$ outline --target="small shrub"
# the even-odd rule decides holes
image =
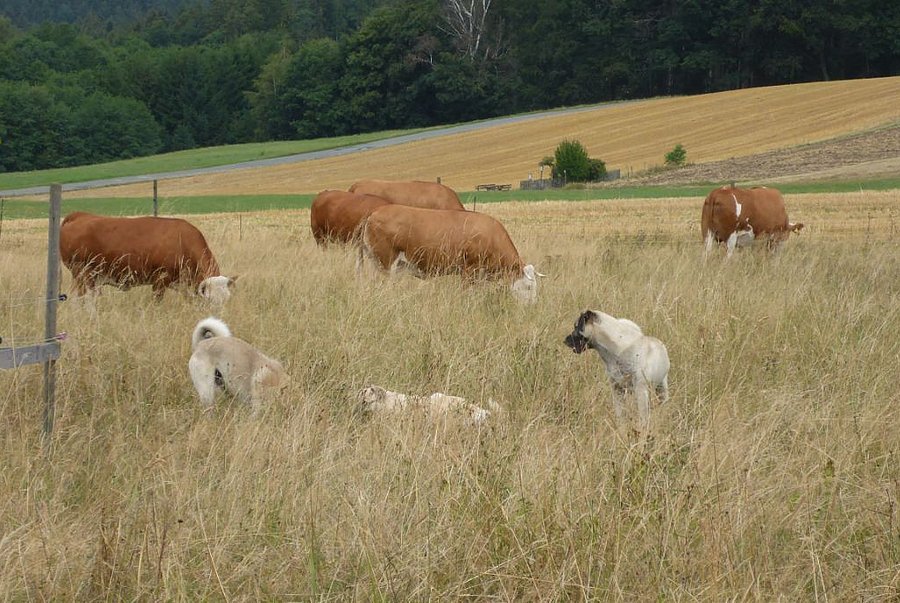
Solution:
[[[665,154],[665,165],[668,167],[678,167],[683,166],[686,162],[686,151],[683,146],[679,143],[669,152]]]
[[[568,182],[583,182],[597,180],[605,177],[606,171],[605,163],[598,159],[590,158],[584,146],[578,141],[563,140],[557,147],[551,166],[554,179],[564,178]],[[546,157],[541,163],[545,165],[550,158]]]
[[[605,164],[602,160],[595,158],[590,158],[590,174],[589,181],[600,181],[605,180],[607,172]]]

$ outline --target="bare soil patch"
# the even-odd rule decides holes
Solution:
[[[733,181],[740,182],[752,181],[785,182],[806,179],[823,180],[852,177],[887,177],[900,175],[900,125],[814,143],[738,157],[698,164],[641,175],[621,181],[628,184],[683,184],[707,182],[716,183]]]

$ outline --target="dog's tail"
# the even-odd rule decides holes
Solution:
[[[208,317],[198,322],[193,331],[192,338],[192,349],[196,349],[197,345],[203,340],[215,337],[231,337],[232,335],[229,328],[224,321],[214,317]]]

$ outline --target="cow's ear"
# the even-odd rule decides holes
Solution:
[[[233,288],[237,279],[239,278],[239,275],[236,275],[236,276],[228,278],[227,285],[229,288]]]

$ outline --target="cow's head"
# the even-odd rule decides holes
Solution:
[[[511,287],[514,296],[520,301],[524,303],[534,303],[537,298],[537,294],[538,284],[537,277],[544,277],[545,275],[538,272],[531,263],[523,267],[521,277],[514,281]]]
[[[214,276],[205,279],[199,284],[197,292],[200,296],[216,304],[223,304],[230,298],[232,290],[238,277]]]
[[[589,309],[581,314],[575,323],[573,331],[569,335],[564,338],[564,343],[573,350],[573,352],[579,354],[585,351],[589,347],[590,341],[586,334],[586,329],[600,318],[596,313]]]

